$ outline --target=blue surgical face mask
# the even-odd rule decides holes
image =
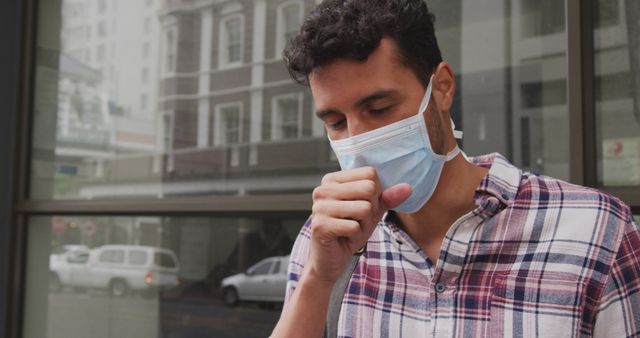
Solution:
[[[367,166],[375,167],[382,186],[385,189],[400,183],[409,183],[412,188],[412,195],[394,210],[403,213],[412,213],[418,211],[431,197],[437,185],[444,163],[456,157],[460,152],[458,145],[446,155],[439,155],[434,152],[431,145],[423,113],[427,108],[431,95],[431,79],[416,115],[410,117],[371,131],[348,138],[337,140],[330,140],[331,146],[337,157],[342,169],[347,170]],[[457,138],[461,138],[461,132],[453,131]]]

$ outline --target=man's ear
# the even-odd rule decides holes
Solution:
[[[455,92],[455,78],[452,69],[448,62],[442,61],[436,68],[433,75],[432,94],[435,102],[439,111],[449,113],[452,105]]]

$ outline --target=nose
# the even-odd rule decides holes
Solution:
[[[376,128],[376,127],[371,125],[371,123],[367,123],[367,121],[359,117],[347,118],[347,127],[348,135],[345,137],[351,137],[367,132]]]

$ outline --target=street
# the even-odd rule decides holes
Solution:
[[[110,297],[105,294],[94,291],[85,293],[61,293],[49,295],[48,338],[128,338],[153,337],[174,338],[223,337],[265,337],[269,335],[279,316],[280,309],[265,310],[252,303],[231,308],[215,301],[175,299],[160,301],[156,298],[147,299],[135,296],[119,299]]]

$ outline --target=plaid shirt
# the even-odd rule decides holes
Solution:
[[[373,233],[353,273],[343,300],[338,327],[339,337],[631,337],[640,336],[640,234],[635,225],[629,208],[619,200],[602,192],[519,170],[497,153],[471,159],[477,164],[491,169],[476,190],[475,199],[477,208],[454,223],[446,233],[438,262],[435,266],[414,241],[398,226],[393,213],[388,213]],[[309,252],[310,224],[307,220],[297,239],[292,252],[287,290],[287,302],[294,291]]]

